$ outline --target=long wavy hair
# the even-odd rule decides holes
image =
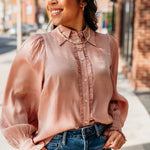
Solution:
[[[96,0],[85,0],[83,1],[87,3],[87,4],[84,11],[84,18],[87,25],[94,31],[96,31],[98,27],[97,25],[97,21],[98,22],[96,17],[95,15],[97,11],[97,7]],[[52,20],[50,19],[48,24],[47,31],[49,31],[53,30],[56,26],[52,24]],[[80,2],[80,0],[78,0],[76,1]]]
[[[85,6],[84,15],[85,21],[88,26],[94,31],[96,31],[98,27],[97,24],[98,20],[97,22],[97,19],[95,15],[97,11],[97,5],[95,0],[84,0],[87,4],[86,8]],[[78,0],[79,2],[81,1],[79,0]]]

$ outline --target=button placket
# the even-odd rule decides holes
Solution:
[[[78,55],[80,60],[83,61],[85,60],[85,57],[83,51],[79,50],[81,51],[77,51]]]
[[[83,52],[85,59],[85,61],[83,65],[84,65],[85,74],[82,80],[83,82],[83,88],[84,94],[83,92],[84,102],[83,100],[84,104],[84,116],[85,122],[83,123],[88,124],[89,123],[88,119],[89,121],[89,116],[90,112],[88,111],[90,111],[89,106],[89,91],[88,78],[87,61],[85,55],[85,47],[84,45]]]
[[[82,106],[81,111],[83,111],[83,124],[87,125],[88,123],[90,110],[89,103],[89,91],[88,78],[87,61],[85,55],[85,44],[81,44],[83,45],[77,45],[76,48],[77,55],[80,61],[81,68],[82,72],[82,93],[83,91],[82,96],[83,96],[82,99],[82,104],[83,108]]]
[[[87,78],[84,78],[84,82],[87,82]]]
[[[81,48],[77,48],[78,51],[81,51],[83,49]]]
[[[88,122],[89,121],[85,120],[85,124],[88,124]]]
[[[88,100],[87,99],[84,100],[87,104]]]

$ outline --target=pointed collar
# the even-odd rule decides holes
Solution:
[[[76,31],[62,25],[60,25],[52,32],[54,32],[58,35],[56,37],[59,45],[63,45],[63,43],[64,43],[68,40],[66,39],[70,39],[74,41],[82,40],[82,38],[87,38],[89,30],[90,30],[90,36],[89,40],[87,42],[95,46],[96,46],[95,36],[95,32],[91,29],[89,29],[88,25],[86,25],[86,28],[82,31]],[[59,30],[64,36],[60,35],[61,34],[57,31]]]

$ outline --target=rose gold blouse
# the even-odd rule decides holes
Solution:
[[[121,132],[121,129],[127,116],[128,106],[127,100],[117,92],[116,86],[117,82],[118,62],[118,48],[115,40],[112,36],[95,32],[87,26],[83,31],[77,32],[61,25],[59,25],[54,31],[33,35],[24,42],[13,63],[9,75],[4,98],[1,121],[1,128],[4,135],[11,145],[21,150],[40,150],[50,141],[55,134],[72,129],[77,129],[81,127],[91,125],[95,122],[99,122],[105,124],[110,124],[108,130],[117,130]],[[68,38],[75,42],[83,42],[88,36],[90,32],[90,38],[86,43],[74,44],[68,41],[67,38]],[[57,28],[60,30],[61,34],[58,32]]]

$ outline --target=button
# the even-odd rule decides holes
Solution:
[[[85,124],[89,123],[87,122],[89,121],[85,121]]]
[[[77,48],[77,50],[82,50],[82,48]]]
[[[85,78],[84,81],[87,82],[87,78]]]
[[[80,35],[83,36],[83,32],[81,32]]]
[[[88,102],[87,98],[86,100],[85,98],[85,102]]]
[[[84,58],[80,58],[80,60],[84,60]]]

